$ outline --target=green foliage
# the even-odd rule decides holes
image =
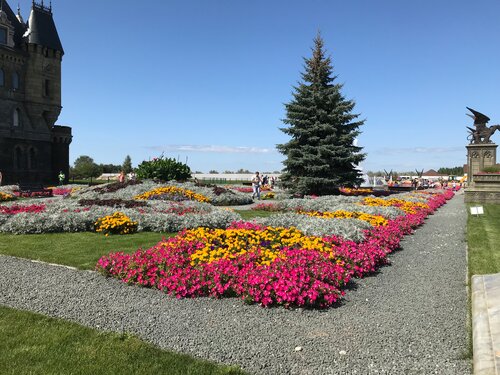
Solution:
[[[100,169],[101,167],[102,173],[118,173],[122,170],[122,166],[121,165],[107,164],[99,164]]]
[[[500,172],[500,164],[497,164],[497,165],[485,167],[483,168],[483,172],[492,173],[496,173]]]
[[[186,164],[179,162],[172,158],[165,158],[163,155],[150,161],[144,161],[137,167],[136,174],[138,179],[151,179],[161,181],[170,181],[174,180],[179,181],[184,181],[191,177],[191,170]]]
[[[309,59],[305,59],[305,71],[302,75],[303,81],[295,89],[292,101],[286,105],[286,117],[283,122],[290,126],[280,129],[292,138],[288,143],[277,145],[278,150],[286,156],[284,172],[281,176],[283,186],[298,194],[313,194],[322,195],[334,193],[339,186],[352,186],[362,183],[362,173],[355,167],[366,157],[361,152],[362,148],[355,146],[355,138],[361,133],[357,130],[365,121],[355,121],[360,115],[351,113],[355,105],[354,101],[345,99],[341,93],[342,85],[333,83],[336,78],[332,73],[331,61],[329,57],[325,57],[322,38],[318,35],[315,39],[315,46],[313,50],[313,56]]]
[[[452,176],[461,176],[464,174],[464,170],[463,166],[458,166],[456,167],[445,167],[439,168],[437,172],[440,174],[442,174]]]
[[[484,210],[484,215],[477,216],[469,215],[467,225],[468,257],[468,262],[469,276],[475,275],[492,274],[500,272],[500,231],[497,229],[500,228],[500,205],[496,204],[483,204]]]
[[[133,171],[131,158],[128,154],[125,158],[125,159],[122,166],[122,170],[127,174],[132,172]]]
[[[112,236],[106,237],[101,234],[89,232],[81,232],[77,233],[57,233],[18,235],[0,233],[0,254],[44,261],[50,263],[69,265],[81,269],[94,269],[97,262],[101,257],[119,249],[126,253],[133,253],[139,248],[147,249],[155,245],[165,237],[169,237],[175,234],[165,233],[143,232],[131,234],[126,236]]]
[[[85,155],[81,155],[75,160],[73,168],[71,168],[71,176],[74,178],[83,178],[98,177],[103,172],[99,165],[97,165],[91,157]]]
[[[235,366],[225,366],[168,351],[164,351],[127,333],[100,332],[77,324],[32,313],[0,306],[0,373],[5,375],[12,374],[98,374],[102,375],[129,374],[179,375],[183,374],[200,375],[245,374]]]

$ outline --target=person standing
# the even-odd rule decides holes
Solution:
[[[259,200],[260,200],[260,192],[261,178],[258,171],[257,171],[252,179],[252,186],[253,190],[252,199],[255,199],[256,195]]]
[[[122,170],[119,175],[118,179],[120,183],[124,183],[125,181],[125,172]]]
[[[59,181],[59,185],[62,186],[64,183],[65,178],[65,174],[61,171],[60,170],[58,177]]]

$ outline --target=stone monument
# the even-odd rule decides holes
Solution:
[[[468,186],[465,192],[465,202],[490,203],[500,203],[500,173],[488,173],[484,171],[485,168],[495,166],[497,162],[496,159],[496,152],[498,145],[494,144],[490,139],[496,130],[500,130],[500,125],[489,126],[485,125],[490,121],[490,118],[468,107],[467,108],[473,115],[469,115],[474,119],[474,128],[468,127],[470,133],[468,139],[470,140],[470,144],[466,146],[467,150],[467,182]]]

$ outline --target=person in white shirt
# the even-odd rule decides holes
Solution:
[[[252,179],[252,186],[253,190],[252,199],[255,199],[256,196],[260,201],[260,194],[261,178],[258,171],[257,171]]]

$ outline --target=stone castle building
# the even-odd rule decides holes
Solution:
[[[68,177],[69,167],[69,145],[72,139],[71,127],[54,125],[61,111],[61,64],[64,51],[52,15],[52,6],[47,6],[33,2],[28,21],[24,22],[19,9],[16,16],[5,0],[0,0],[0,171],[3,176],[3,185],[21,182],[35,182],[50,183],[56,181],[60,170]]]

